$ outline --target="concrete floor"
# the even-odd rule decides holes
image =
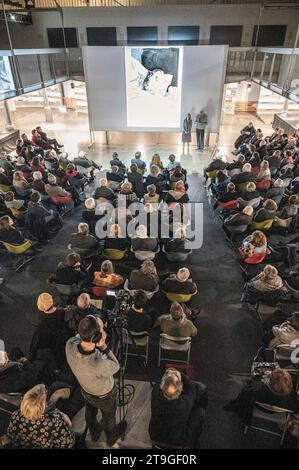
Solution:
[[[190,200],[203,203],[203,227],[204,239],[202,248],[193,252],[187,264],[198,287],[198,294],[192,299],[192,306],[202,306],[198,322],[199,333],[192,343],[191,362],[196,372],[196,378],[208,386],[209,403],[204,431],[202,437],[202,449],[278,448],[278,439],[252,432],[243,437],[243,427],[234,415],[223,410],[224,403],[230,393],[229,382],[230,375],[248,373],[254,356],[260,344],[260,328],[255,318],[239,301],[243,284],[241,273],[234,254],[226,242],[221,228],[214,221],[208,203],[202,175],[202,170],[211,158],[211,150],[200,153],[192,149],[190,155],[182,155],[180,146],[143,147],[142,151],[147,162],[155,150],[159,152],[164,161],[170,153],[176,153],[189,172]],[[11,269],[1,268],[0,275],[7,280],[1,291],[5,298],[0,304],[0,337],[5,340],[7,350],[17,345],[27,352],[31,336],[37,322],[36,298],[42,291],[51,291],[45,280],[55,271],[58,262],[63,259],[66,253],[69,234],[75,230],[80,218],[81,208],[66,217],[63,229],[22,273],[17,274]],[[88,145],[88,131],[78,127],[71,130],[55,129],[55,136],[65,143],[65,150],[70,153]],[[120,156],[127,164],[137,147],[109,148],[97,144],[92,151],[92,157],[106,167],[112,151],[117,150]],[[148,412],[137,422],[125,446],[139,447],[137,436],[145,434],[148,424]],[[158,380],[163,372],[156,367],[157,351],[155,344],[151,351],[151,360],[149,366],[149,372],[154,380]],[[132,359],[128,367],[127,380],[147,380]],[[230,128],[230,135],[237,137],[240,128],[244,125],[243,121],[236,126]],[[163,259],[158,263],[161,272],[169,268]],[[137,402],[132,407],[132,413],[141,405]],[[34,120],[45,127],[52,134],[42,121]],[[148,404],[149,390],[144,399]]]

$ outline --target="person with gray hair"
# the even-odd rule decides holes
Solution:
[[[96,190],[93,196],[94,199],[98,200],[98,199],[110,201],[114,201],[116,197],[116,196],[113,190],[108,187],[108,182],[106,178],[101,178],[99,181],[99,186]]]
[[[111,170],[106,173],[106,177],[108,182],[108,187],[113,190],[119,190],[122,183],[124,179],[124,175],[120,173],[119,168],[117,165],[112,165]]]
[[[98,243],[97,239],[92,235],[89,234],[89,225],[86,223],[79,223],[77,233],[73,233],[70,237],[69,242],[73,250],[77,248],[81,249],[88,250],[92,251],[93,250],[97,247]]]
[[[194,383],[184,374],[173,368],[166,370],[160,383],[156,383],[152,390],[151,403],[151,417],[149,425],[149,432],[152,442],[162,448],[189,448],[198,449],[200,446],[199,438],[202,431],[205,415],[205,410],[207,406],[207,393],[205,385],[201,383]]]
[[[248,205],[241,211],[243,212],[237,212],[231,215],[225,219],[224,224],[224,229],[228,229],[230,232],[234,232],[234,228],[242,226],[247,226],[247,227],[251,225],[253,218],[253,214],[254,210],[252,206]]]
[[[186,312],[189,313],[187,307],[177,302],[172,302],[169,315],[163,315],[158,319],[157,324],[160,328],[162,334],[163,333],[175,337],[179,337],[184,338],[189,337],[193,337],[197,335],[198,331],[192,321],[187,318]]]

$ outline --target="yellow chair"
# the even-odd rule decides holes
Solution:
[[[291,224],[293,220],[293,217],[290,217],[286,219],[281,219],[277,217],[276,216],[274,220],[276,225],[283,228],[288,228]]]
[[[10,187],[4,184],[0,184],[0,190],[2,190],[4,192],[8,192],[10,191]]]
[[[109,248],[103,250],[103,253],[106,258],[110,260],[119,260],[123,259],[126,253],[126,248],[125,250],[113,249]]]
[[[253,222],[251,225],[251,230],[267,230],[271,229],[272,225],[273,225],[274,219],[267,219],[267,220],[260,222]]]
[[[248,182],[244,183],[241,183],[237,184],[237,187],[238,191],[245,191],[247,186]]]
[[[25,242],[21,245],[14,245],[0,240],[0,244],[1,242],[7,250],[8,251],[13,254],[21,254],[25,253],[28,249],[32,247],[32,242],[29,240],[25,240]]]
[[[198,290],[196,288],[196,291],[194,293],[190,294],[182,294],[165,292],[165,294],[167,298],[170,302],[174,302],[185,303],[189,302],[193,296],[197,294]]]
[[[17,219],[22,219],[26,216],[26,212],[21,211],[15,208],[10,208],[11,211],[13,216]]]
[[[212,179],[216,177],[219,170],[211,170],[213,171],[206,172],[206,174],[208,177],[208,178]]]
[[[15,272],[20,272],[22,269],[24,267],[33,260],[33,256],[27,257],[26,258],[25,254],[32,246],[32,242],[29,240],[25,240],[24,244],[18,245],[14,245],[0,240],[0,243],[4,246],[7,251],[13,255],[25,255],[23,256],[22,256],[20,264],[16,265]]]
[[[299,193],[298,193],[295,195],[297,199],[298,204],[299,202]]]

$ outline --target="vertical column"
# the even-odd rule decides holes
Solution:
[[[44,102],[44,109],[46,122],[53,122],[53,115],[51,107],[49,101],[46,88],[42,89],[42,90]]]

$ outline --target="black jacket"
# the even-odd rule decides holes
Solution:
[[[132,307],[131,307],[127,314],[128,326],[128,331],[139,332],[145,331],[149,332],[152,328],[153,324],[153,321],[151,317],[145,312],[138,312]]]
[[[193,447],[196,438],[194,431],[189,422],[192,415],[192,411],[196,403],[196,389],[194,384],[182,373],[183,387],[183,391],[180,397],[175,400],[169,400],[165,398],[160,388],[160,384],[157,383],[152,390],[151,403],[151,417],[149,427],[149,433],[152,440],[166,445],[184,447]]]
[[[80,271],[77,271],[72,267],[66,265],[62,262],[61,261],[58,265],[56,272],[55,279],[58,284],[62,284],[69,285],[76,284],[85,279],[86,275],[84,271],[82,271],[82,266]]]

